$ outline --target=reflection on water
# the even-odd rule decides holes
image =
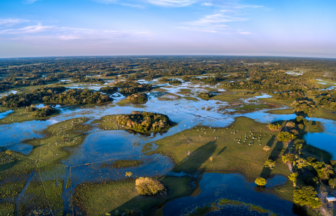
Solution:
[[[272,194],[260,192],[260,188],[257,187],[255,183],[249,183],[242,175],[236,174],[205,173],[202,178],[199,184],[199,188],[200,194],[193,196],[179,198],[169,202],[163,207],[163,215],[186,215],[205,205],[209,206],[213,203],[217,204],[222,199],[233,200],[262,207],[277,215],[282,215],[286,216],[293,215],[292,210],[293,205],[290,201],[283,200]],[[206,215],[265,215],[265,213],[259,213],[255,211],[250,211],[249,206],[239,205],[227,205],[223,206],[218,206],[219,209]],[[284,184],[288,179],[280,175],[268,180],[268,184],[273,186]]]

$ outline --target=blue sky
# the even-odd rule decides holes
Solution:
[[[68,56],[103,55],[237,55],[292,56],[323,57],[336,58],[336,0],[330,0],[198,0],[0,0],[0,57]]]

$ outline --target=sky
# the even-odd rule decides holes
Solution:
[[[99,56],[122,55],[228,55],[318,57],[336,58],[336,0],[330,0],[161,0],[0,0],[0,58],[24,57],[61,56]]]

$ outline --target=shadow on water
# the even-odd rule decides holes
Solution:
[[[178,164],[176,166],[174,169],[183,170],[187,172],[187,173],[194,174],[199,172],[202,165],[205,162],[211,157],[216,149],[215,141],[212,141],[200,147],[193,152]],[[124,211],[125,209],[129,209],[129,206],[134,206],[134,203],[137,202],[142,199],[146,200],[146,197],[139,195],[135,197],[117,208],[119,210]],[[164,202],[165,203],[172,199],[172,195],[168,187],[168,195],[166,195],[166,199],[160,204],[156,206],[164,206]],[[145,215],[149,215],[150,209],[146,209],[145,211],[144,209]],[[168,177],[163,177],[162,181],[163,181]],[[116,209],[115,209],[110,212],[113,213]]]

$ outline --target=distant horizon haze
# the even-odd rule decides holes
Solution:
[[[0,5],[0,58],[96,56],[154,56],[185,55],[246,56],[302,57],[319,58],[336,58],[336,15],[334,11],[336,7],[336,1],[328,0],[319,1],[311,0],[287,0],[277,1],[255,0],[1,0]]]

